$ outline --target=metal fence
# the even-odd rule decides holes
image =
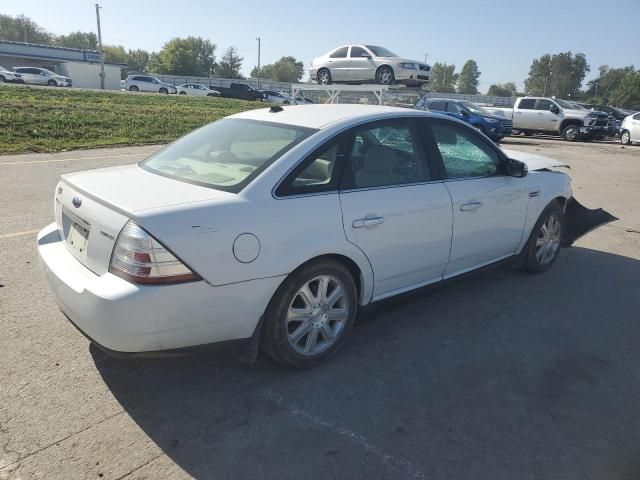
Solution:
[[[249,85],[258,89],[258,82],[256,78],[246,79],[228,79],[212,77],[201,77],[170,75],[157,75],[151,74],[163,81],[174,85],[178,85],[188,83],[197,83],[211,87],[229,87],[231,83],[237,83]],[[280,82],[268,79],[260,79],[260,89],[267,90],[282,91],[289,92],[291,89],[291,83],[285,82]]]
[[[473,95],[450,93],[426,93],[427,98],[447,98],[459,100],[464,100],[486,106],[500,106],[509,107],[513,106],[517,97],[506,97],[483,95]]]

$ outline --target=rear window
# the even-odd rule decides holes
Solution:
[[[288,125],[240,119],[223,119],[201,128],[176,141],[148,159],[140,163],[141,167],[154,173],[178,180],[203,186],[238,193],[269,165],[298,143],[312,134],[314,130]]]

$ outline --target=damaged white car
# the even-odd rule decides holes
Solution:
[[[232,347],[245,358],[255,358],[259,346],[278,362],[298,367],[310,367],[326,361],[345,344],[361,306],[505,260],[518,261],[527,272],[543,272],[552,266],[562,246],[613,217],[602,210],[588,210],[573,199],[568,175],[551,169],[563,165],[537,156],[503,151],[475,129],[450,117],[391,107],[344,105],[315,105],[254,110],[231,116],[196,130],[138,164],[62,175],[55,192],[55,221],[38,235],[38,249],[46,278],[63,312],[94,343],[113,354],[136,355],[169,354],[220,346]]]

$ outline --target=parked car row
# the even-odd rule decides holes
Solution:
[[[72,82],[71,78],[58,74],[45,68],[35,67],[14,67],[12,71],[0,66],[0,82],[7,82],[28,84],[35,85],[44,85],[56,87],[72,87]]]

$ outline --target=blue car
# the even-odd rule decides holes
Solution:
[[[511,135],[512,129],[512,121],[500,116],[491,113],[479,106],[469,101],[438,98],[428,98],[424,96],[414,106],[415,109],[439,112],[462,120],[472,125],[494,141],[498,141],[506,136]]]

